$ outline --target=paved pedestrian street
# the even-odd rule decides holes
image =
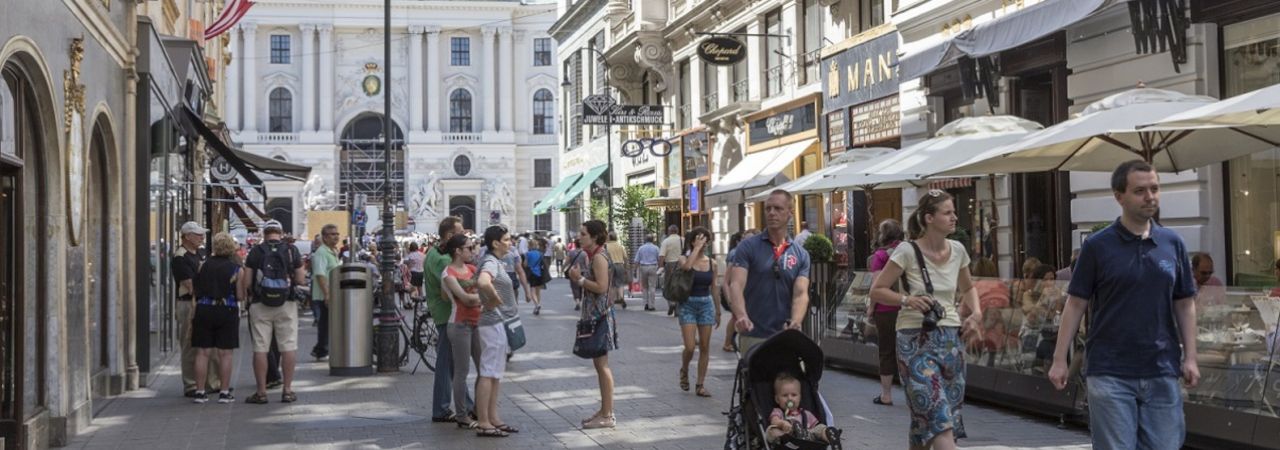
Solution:
[[[422,369],[411,375],[412,364],[399,374],[351,378],[329,377],[327,364],[305,357],[316,337],[309,317],[304,317],[300,337],[300,362],[294,387],[300,399],[296,404],[279,404],[280,390],[273,390],[268,406],[242,403],[254,391],[248,349],[238,349],[235,370],[237,403],[196,405],[180,395],[180,378],[172,361],[149,387],[114,398],[86,431],[73,438],[68,448],[113,449],[369,448],[516,449],[528,448],[723,449],[727,407],[732,387],[735,357],[722,351],[723,329],[715,332],[707,386],[715,396],[708,400],[680,390],[676,382],[681,348],[676,320],[665,315],[665,304],[656,312],[645,312],[633,297],[630,310],[619,311],[621,350],[609,354],[616,381],[617,429],[579,431],[577,423],[594,412],[599,397],[591,364],[570,354],[571,334],[576,319],[565,280],[551,282],[541,316],[532,316],[532,304],[520,303],[530,344],[513,357],[502,385],[500,408],[504,420],[522,430],[506,439],[480,438],[451,424],[434,424],[429,421],[432,372]],[[845,446],[852,449],[899,449],[906,445],[907,411],[901,392],[894,393],[897,406],[887,408],[870,404],[879,384],[871,378],[830,369],[823,378],[822,390],[845,433]],[[991,449],[1024,448],[1046,449],[1087,448],[1088,434],[1077,428],[1061,430],[1050,420],[1023,416],[986,406],[968,404],[964,416],[970,438],[961,442],[965,448]],[[242,325],[242,344],[249,340]]]

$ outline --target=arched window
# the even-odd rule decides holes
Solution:
[[[544,88],[537,91],[534,96],[533,101],[533,133],[536,135],[545,135],[552,134],[554,129],[554,102],[553,95],[550,90]]]
[[[269,132],[281,132],[285,133],[292,132],[292,95],[286,88],[277,88],[272,90],[269,96]]]
[[[464,89],[457,89],[452,92],[450,96],[450,132],[465,133],[469,133],[473,131],[472,120],[472,98],[470,93]]]

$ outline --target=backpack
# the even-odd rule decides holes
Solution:
[[[254,297],[256,301],[270,307],[278,307],[292,299],[291,293],[293,268],[291,247],[279,241],[265,242],[258,247],[264,252],[261,268],[255,271]]]

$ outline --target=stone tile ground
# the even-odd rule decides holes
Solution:
[[[616,381],[617,429],[580,431],[576,424],[595,410],[599,397],[591,364],[570,354],[571,336],[576,319],[565,280],[555,280],[543,297],[547,300],[540,316],[532,316],[531,304],[520,304],[530,343],[513,358],[502,386],[500,406],[504,419],[523,431],[507,439],[483,439],[448,424],[434,424],[429,421],[432,372],[423,370],[359,378],[329,377],[327,363],[305,360],[299,364],[295,388],[301,401],[288,405],[279,403],[279,390],[273,391],[270,405],[251,405],[242,402],[253,390],[248,350],[237,350],[235,377],[239,400],[234,404],[194,405],[180,395],[180,380],[171,361],[149,387],[113,399],[86,431],[72,439],[70,449],[294,449],[373,449],[396,448],[471,449],[599,448],[622,449],[723,449],[725,416],[733,381],[734,355],[719,350],[724,330],[716,330],[707,385],[715,397],[702,399],[676,386],[681,344],[677,324],[662,311],[644,313],[633,298],[631,310],[619,311],[622,350],[610,354]],[[831,370],[823,377],[823,392],[845,433],[846,449],[903,449],[908,422],[901,392],[895,393],[897,406],[889,408],[872,405],[868,400],[878,392],[878,382],[868,377]],[[1019,415],[983,405],[966,405],[965,418],[970,437],[961,446],[978,449],[1079,449],[1088,447],[1088,435],[1080,429],[1059,430],[1052,421]],[[305,316],[299,339],[304,354],[316,340],[315,330]]]

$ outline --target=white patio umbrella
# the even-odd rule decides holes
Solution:
[[[1280,125],[1280,83],[1261,89],[1255,90],[1181,113],[1167,117],[1153,126],[1161,128],[1229,126],[1234,127],[1257,126],[1273,126]]]
[[[800,191],[801,194],[825,192],[851,187],[878,189],[918,186],[930,174],[966,161],[983,152],[1015,141],[1043,128],[1040,124],[1014,116],[985,116],[958,119],[940,129],[933,138],[920,142],[884,156],[853,164],[843,170],[836,172]]]
[[[747,202],[757,202],[766,200],[773,190],[782,189],[797,195],[801,192],[805,192],[809,186],[822,180],[828,175],[843,170],[852,165],[880,157],[897,151],[897,149],[885,147],[869,147],[849,150],[845,152],[828,162],[828,166],[824,168],[771,189],[765,190],[746,199]]]
[[[934,172],[934,176],[970,176],[997,173],[1015,173],[1057,170],[1084,171],[1110,171],[1123,162],[1134,159],[1143,159],[1162,172],[1176,172],[1196,168],[1232,157],[1255,152],[1263,143],[1255,140],[1245,145],[1245,139],[1215,142],[1209,134],[1201,135],[1180,129],[1140,130],[1139,126],[1158,122],[1168,117],[1212,104],[1215,100],[1209,97],[1190,95],[1159,89],[1137,88],[1111,96],[1090,105],[1075,118],[1029,135],[1018,141],[980,154],[959,165]],[[1233,145],[1249,148],[1226,148]]]

